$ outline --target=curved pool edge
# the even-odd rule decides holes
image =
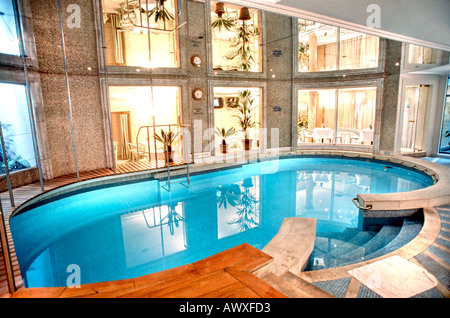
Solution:
[[[434,191],[422,191],[426,189],[412,191],[418,196],[424,198],[427,194],[430,196],[426,201],[426,206],[423,205],[424,201],[416,198],[404,198],[408,205],[423,208],[424,214],[424,226],[418,235],[411,241],[404,246],[390,253],[371,260],[341,267],[307,272],[298,273],[299,277],[310,283],[350,277],[349,270],[358,267],[389,257],[393,255],[398,255],[407,259],[411,259],[419,254],[429,247],[435,240],[439,233],[441,226],[439,215],[434,207],[440,205],[447,204],[450,196],[450,190],[444,186],[449,183],[450,177],[450,169],[434,163],[415,158],[399,156],[376,155],[364,153],[344,152],[310,151],[300,151],[298,152],[291,152],[283,154],[283,157],[297,156],[305,154],[310,155],[325,155],[340,156],[348,158],[381,159],[379,160],[388,159],[400,164],[411,163],[418,169],[422,169],[428,174],[433,174],[438,181],[436,184],[427,188]],[[55,294],[50,295],[53,288],[36,288],[36,293],[32,293],[29,297],[43,297],[49,291],[48,297],[59,297]],[[375,201],[384,202],[395,199],[383,194],[369,195],[368,199]],[[196,168],[200,171],[208,171],[212,167],[203,166]],[[272,156],[266,155],[260,158],[273,158],[278,156]],[[109,286],[115,282],[100,283]],[[111,287],[112,291],[111,297],[114,297],[114,287]],[[25,203],[41,195],[40,194],[29,199]],[[403,201],[403,198],[396,198],[396,201]],[[153,172],[145,171],[146,174],[153,174]],[[213,165],[213,169],[217,169],[217,165]],[[441,198],[446,195],[446,200]],[[232,165],[236,166],[236,162]],[[81,183],[76,181],[73,183]]]
[[[348,159],[382,161],[400,166],[426,174],[435,180],[435,184],[424,189],[386,194],[358,194],[356,198],[359,203],[360,211],[364,213],[367,206],[372,211],[380,211],[387,210],[391,211],[420,209],[424,207],[429,207],[450,204],[450,187],[445,186],[450,183],[450,168],[427,161],[411,157],[386,155],[359,152],[335,151],[303,150],[297,151],[280,152],[273,154],[249,154],[243,157],[235,156],[230,161],[230,157],[217,159],[213,162],[207,160],[203,162],[193,164],[189,169],[191,175],[208,173],[225,169],[239,168],[243,165],[271,160],[319,156]],[[30,209],[32,205],[49,200],[55,197],[67,195],[75,191],[86,191],[86,185],[91,189],[107,186],[111,184],[151,180],[152,179],[163,180],[167,179],[167,169],[161,169],[97,177],[82,181],[78,181],[45,191],[27,200],[13,209],[10,218],[21,213],[26,209]],[[174,168],[171,172],[171,178],[179,178],[187,175],[184,168],[179,167]]]

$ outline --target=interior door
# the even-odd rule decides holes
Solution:
[[[415,152],[422,151],[424,147],[425,137],[426,112],[429,100],[430,85],[408,85],[405,87],[403,113],[401,147],[401,152]]]

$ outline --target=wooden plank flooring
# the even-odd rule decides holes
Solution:
[[[39,182],[13,189],[14,200],[16,207],[35,196],[47,191],[66,185],[77,182],[77,178],[76,173],[55,178],[44,182],[44,191],[41,191],[41,187]],[[6,225],[8,242],[10,250],[12,264],[15,276],[16,286],[19,287],[23,286],[20,270],[15,251],[9,227],[9,218],[13,210],[11,206],[8,191],[0,193],[1,202]],[[120,174],[131,173],[156,169],[157,165],[160,169],[164,167],[164,160],[158,160],[158,166],[155,161],[149,162],[146,160],[141,160],[138,162],[128,162],[116,165],[116,174]],[[6,279],[6,273],[2,249],[0,243],[0,297],[9,297],[8,289]],[[114,175],[113,169],[106,168],[93,171],[79,172],[80,181],[112,175]],[[185,164],[181,159],[176,159],[171,166],[179,166]]]
[[[248,244],[243,244],[194,263],[160,272],[132,279],[82,285],[78,288],[61,287],[49,288],[21,288],[13,294],[12,298],[131,298],[287,298],[283,294],[252,274],[253,271],[271,262],[273,258]]]

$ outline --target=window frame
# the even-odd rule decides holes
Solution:
[[[99,63],[100,69],[111,74],[141,74],[149,76],[150,75],[186,75],[187,72],[186,51],[187,50],[185,41],[180,40],[186,37],[186,27],[180,27],[177,31],[177,41],[176,46],[178,50],[178,67],[158,67],[150,68],[142,66],[112,65],[107,64],[106,51],[106,44],[102,14],[103,10],[101,2],[94,1],[94,11],[99,12],[95,16],[95,22],[96,26],[99,30],[96,32],[97,40],[97,50],[99,54]],[[175,16],[176,20],[180,26],[187,21],[186,10],[181,10],[181,14]],[[179,2],[173,0],[176,12],[178,10],[177,6]],[[148,45],[148,51],[150,48]]]
[[[378,152],[380,141],[381,119],[382,100],[383,88],[383,79],[376,79],[374,80],[366,80],[346,82],[340,82],[308,83],[298,83],[293,85],[292,118],[292,138],[291,142],[293,150],[312,149],[322,149],[327,148],[353,151],[374,152],[372,153]],[[336,89],[336,95],[338,96],[338,90],[350,88],[362,88],[365,87],[376,87],[376,99],[374,121],[373,128],[374,132],[373,145],[343,144],[339,144],[335,142],[331,144],[323,143],[324,144],[307,143],[297,144],[298,104],[298,91],[301,90],[328,89]],[[335,121],[337,122],[339,111],[338,105],[340,100],[336,97],[335,104]],[[336,134],[337,127],[333,130]]]
[[[204,5],[205,9],[205,22],[206,36],[208,40],[206,42],[207,66],[207,76],[212,77],[222,77],[251,78],[266,78],[267,73],[266,60],[266,45],[261,45],[260,48],[261,51],[259,55],[261,59],[260,64],[261,70],[260,72],[244,71],[236,71],[218,70],[214,70],[213,61],[212,35],[211,24],[211,0],[206,0]],[[256,9],[259,11],[260,19],[259,23],[261,28],[259,30],[260,34],[260,43],[266,43],[265,28],[265,15],[264,10]]]
[[[380,73],[384,72],[385,56],[385,41],[383,37],[379,37],[378,67],[369,68],[337,70],[324,71],[306,72],[299,72],[298,53],[299,46],[298,35],[298,18],[293,16],[292,21],[293,46],[292,57],[292,61],[293,65],[292,72],[293,72],[292,77],[298,79],[307,77],[311,78],[320,77],[338,77],[340,76],[366,74]],[[336,59],[340,61],[340,31],[341,27],[336,26],[338,34],[336,42],[337,48],[337,55]],[[347,30],[349,28],[341,28]]]
[[[444,125],[445,113],[447,105],[447,100],[450,100],[450,75],[448,75],[447,79],[447,83],[443,100],[443,104],[441,120],[440,125],[439,136],[439,140],[437,152],[439,156],[450,157],[450,152],[446,153],[445,152],[441,152],[442,145],[444,137],[443,138],[444,132]],[[446,137],[449,138],[450,138],[450,137]]]

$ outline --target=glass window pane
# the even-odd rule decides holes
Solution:
[[[450,76],[449,78],[447,90],[447,94],[445,100],[443,119],[442,126],[442,131],[439,152],[445,154],[450,154]]]
[[[298,139],[300,143],[319,142],[334,142],[334,133],[336,122],[336,89],[318,89],[316,90],[299,90],[298,98],[299,116],[299,134]]]
[[[179,67],[178,44],[178,31],[172,32],[176,27],[177,23],[176,6],[174,0],[166,0],[159,14],[156,10],[156,2],[149,2],[149,7],[147,8],[144,0],[139,7],[139,2],[134,1],[124,2],[119,2],[112,0],[104,0],[103,7],[103,12],[104,34],[106,46],[106,59],[108,65],[121,65],[143,67]],[[153,29],[150,32],[151,56],[150,60],[148,25]]]
[[[31,128],[30,123],[25,87],[24,85],[0,83],[0,93],[3,103],[0,104],[0,114],[1,124],[4,140],[9,172],[20,170],[36,166],[36,162]],[[0,144],[0,174],[4,174],[6,170],[5,167],[5,162]]]
[[[213,68],[217,70],[227,70],[261,72],[260,27],[260,14],[259,10],[249,9],[246,21],[238,18],[243,16],[242,7],[227,3],[225,3],[222,10],[219,3],[211,2],[211,17]]]
[[[430,48],[411,44],[407,44],[408,50],[408,64],[436,64],[437,62],[437,50],[435,49]]]
[[[150,160],[155,160],[155,141],[153,131],[153,121],[157,125],[164,125],[156,128],[156,134],[161,135],[161,129],[168,133],[168,124],[180,124],[181,113],[180,86],[154,86],[153,89],[149,86],[109,86],[109,93],[111,104],[111,113],[112,133],[115,150],[116,162],[120,164],[130,161],[138,161],[142,159]],[[173,144],[177,157],[182,154],[181,150],[182,144],[180,137],[176,139]],[[158,159],[164,158],[162,146],[159,142],[156,142],[157,155]],[[138,143],[142,149],[139,160],[136,156],[136,150]],[[149,138],[147,138],[147,126],[149,126]],[[147,153],[150,145],[150,158]],[[152,105],[152,100],[154,103],[154,108]],[[176,130],[173,126],[171,129]],[[154,96],[152,99],[152,92]]]
[[[357,144],[369,145],[373,144],[373,127],[375,118],[376,100],[376,87],[362,87],[360,88],[339,89],[339,95],[338,118],[338,123],[336,143],[348,144],[352,143]]]
[[[247,131],[247,135],[251,142],[250,149],[254,149],[259,148],[259,130],[261,121],[260,114],[262,89],[255,87],[214,87],[214,98],[216,102],[214,106],[214,123],[216,132],[215,137],[216,153],[222,153],[221,145],[223,138],[219,132],[223,129],[226,132],[233,127],[235,132],[225,139],[227,146],[227,151],[239,149],[245,149],[243,142],[245,136],[244,127],[248,127]]]
[[[0,10],[3,14],[0,15],[0,53],[12,55],[20,55],[19,43],[17,33],[17,27],[15,14],[13,5],[11,1],[6,0],[2,0],[0,3]]]
[[[340,55],[339,68],[340,70],[349,69],[373,68],[378,66],[379,46],[379,37],[356,32],[340,28]]]
[[[332,26],[327,25],[307,20],[299,19],[299,34],[299,71],[304,72],[327,71],[336,70],[337,54],[337,28]]]

